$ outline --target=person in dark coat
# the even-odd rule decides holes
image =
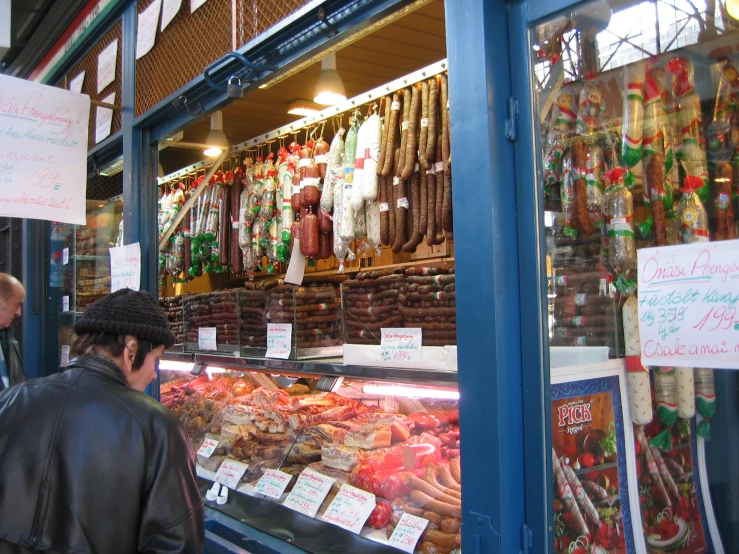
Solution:
[[[90,305],[73,327],[78,336],[71,351],[74,356],[65,372],[40,379],[34,379],[0,392],[0,553],[28,553],[32,552],[110,554],[148,553],[169,554],[202,554],[204,547],[204,508],[196,480],[195,455],[179,422],[171,412],[142,391],[155,379],[158,357],[176,341],[168,326],[167,319],[150,293],[121,289]]]
[[[14,277],[5,273],[0,273],[0,390],[19,383],[25,381],[20,345],[13,335],[12,324],[16,318],[22,315],[22,305],[25,299],[26,293],[24,286]]]

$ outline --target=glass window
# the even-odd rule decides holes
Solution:
[[[639,342],[637,252],[642,248],[736,239],[739,144],[737,24],[721,1],[654,0],[593,2],[534,27],[531,34],[535,112],[539,125],[536,154],[538,185],[543,189],[549,317],[549,340],[551,348],[555,552],[628,552],[642,543],[648,552],[705,552],[738,550],[730,531],[736,517],[711,505],[711,497],[737,499],[736,482],[724,476],[737,460],[714,446],[719,440],[735,447],[735,415],[715,419],[716,407],[724,403],[731,414],[735,413],[736,374],[707,368],[641,367]],[[575,374],[585,375],[604,367],[620,367],[625,386],[598,405],[596,393],[572,382]],[[619,430],[618,403],[628,408],[627,429]],[[633,480],[620,470],[622,466],[634,470]],[[556,368],[568,365],[569,378]]]

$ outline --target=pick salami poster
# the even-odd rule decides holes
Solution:
[[[7,76],[0,76],[0,216],[47,220],[65,223],[84,225],[86,203],[88,122],[91,103],[88,96]]]
[[[633,450],[625,435],[632,430],[626,427],[622,401],[625,392],[622,388],[623,368],[617,364],[612,370],[590,372],[582,369],[575,373],[553,371],[551,388],[552,456],[554,491],[554,553],[567,554],[580,551],[595,554],[629,554],[644,551],[635,540],[632,518],[634,485],[635,478],[633,468],[629,471],[627,444]]]
[[[635,519],[642,524],[635,527],[643,534],[648,554],[667,552],[678,554],[723,554],[723,549],[719,540],[713,541],[708,520],[713,517],[708,494],[703,488],[700,478],[698,448],[694,419],[680,419],[670,428],[663,425],[656,415],[651,423],[645,426],[634,426],[634,437],[639,491],[640,512]],[[668,450],[649,445],[652,439],[668,428],[671,436],[671,446]]]

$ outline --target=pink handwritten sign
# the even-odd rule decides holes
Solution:
[[[267,351],[264,357],[273,358],[285,359],[289,358],[291,352],[292,324],[277,324],[269,323],[267,331]]]
[[[323,517],[324,520],[357,534],[361,531],[364,524],[376,506],[375,495],[354,487],[348,484],[344,484],[326,511]]]
[[[87,175],[86,167],[88,126],[90,107],[89,97],[60,89],[6,76],[0,76],[0,215],[4,216],[46,220],[85,225],[85,203]]]
[[[235,490],[244,474],[248,468],[248,464],[230,458],[226,458],[221,464],[214,478],[215,481],[231,489]]]
[[[280,498],[292,479],[292,475],[289,474],[276,469],[267,469],[255,487],[255,492],[274,499],[279,500]]]
[[[408,513],[404,513],[388,541],[388,545],[393,546],[411,554],[415,551],[415,546],[429,523],[428,520]]]
[[[140,245],[138,242],[132,244],[110,248],[111,280],[111,293],[124,288],[129,288],[133,290],[140,290],[141,262],[141,252]]]
[[[421,360],[422,355],[421,351],[422,345],[422,328],[382,328],[380,351],[381,357],[383,361],[413,361],[417,362]]]
[[[301,474],[292,490],[286,499],[284,505],[292,509],[307,515],[314,518],[320,507],[331,488],[335,480],[331,478],[309,469],[305,469]]]
[[[697,243],[685,245],[642,249],[638,251],[638,270],[639,327],[642,351],[640,356],[644,366],[691,367],[704,367],[728,369],[739,369],[739,240],[710,243]]]

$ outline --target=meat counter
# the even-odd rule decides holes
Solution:
[[[279,374],[164,359],[160,363],[160,401],[179,417],[197,455],[197,471],[208,508],[309,552],[325,552],[341,544],[341,551],[366,552],[398,551],[387,544],[405,513],[421,518],[425,528],[415,548],[423,553],[451,553],[460,547],[461,492],[458,396],[456,384],[444,382],[409,383],[302,374]],[[214,480],[228,485],[228,492],[214,484]]]

